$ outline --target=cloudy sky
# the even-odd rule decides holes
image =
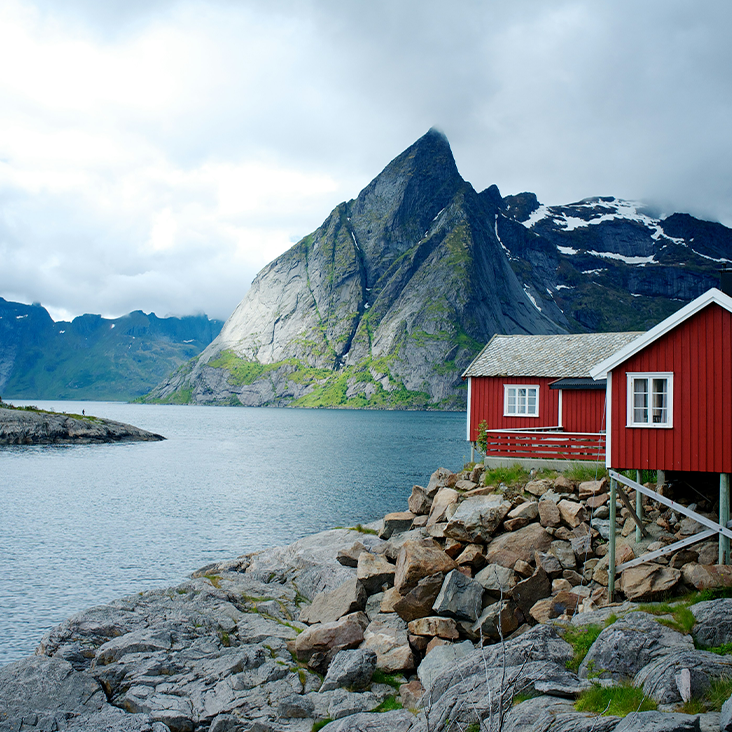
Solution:
[[[679,209],[732,226],[732,4],[725,0],[611,0],[267,0],[0,0],[0,296],[10,300],[43,303],[57,320],[89,312],[115,317],[137,308],[163,315],[203,312],[221,319],[228,317],[262,266],[319,225],[338,202],[352,198],[394,157],[434,125],[446,132],[462,175],[479,190],[495,182],[505,195],[531,189],[543,203],[565,203],[595,194],[647,200],[667,212]]]

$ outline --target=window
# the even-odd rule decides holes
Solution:
[[[672,427],[673,401],[673,373],[644,373],[634,374],[628,373],[628,393],[627,426],[634,427],[660,427],[665,428]]]
[[[539,402],[538,398],[539,392],[539,386],[523,385],[504,385],[504,416],[521,416],[538,417]]]

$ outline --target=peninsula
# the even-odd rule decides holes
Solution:
[[[147,441],[158,441],[166,439],[161,435],[149,432],[131,425],[111,420],[86,415],[70,414],[41,410],[34,407],[15,407],[0,400],[0,445],[80,444]]]

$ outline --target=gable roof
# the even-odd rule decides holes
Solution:
[[[462,375],[463,378],[475,376],[550,377],[562,377],[585,378],[590,376],[590,369],[597,363],[638,338],[642,334],[637,332],[599,333],[552,335],[494,335]]]
[[[658,339],[699,311],[713,303],[717,304],[732,313],[732,297],[723,293],[718,289],[712,288],[655,326],[635,340],[621,348],[591,368],[590,375],[595,379],[607,378],[607,373],[625,361],[630,357]]]

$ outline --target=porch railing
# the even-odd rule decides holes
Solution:
[[[605,433],[586,433],[564,432],[558,427],[549,427],[536,429],[500,429],[488,430],[486,436],[486,457],[557,459],[577,461],[597,461],[605,459]]]

